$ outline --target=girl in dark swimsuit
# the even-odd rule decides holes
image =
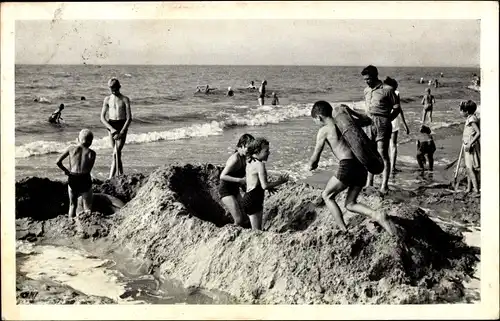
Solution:
[[[244,212],[241,208],[241,195],[239,191],[240,187],[245,183],[246,156],[247,147],[250,142],[254,140],[253,136],[249,134],[243,134],[240,138],[237,144],[237,149],[229,158],[226,163],[226,165],[220,176],[219,195],[224,205],[229,211],[234,219],[234,223],[241,226],[244,221]]]
[[[252,229],[262,230],[262,220],[264,197],[264,190],[272,190],[276,187],[288,181],[288,175],[281,175],[275,182],[268,182],[267,174],[264,162],[268,159],[269,153],[269,142],[264,138],[257,138],[249,144],[247,148],[247,154],[248,164],[246,168],[246,177],[247,191],[244,196],[242,202],[243,208],[245,212],[249,217]]]

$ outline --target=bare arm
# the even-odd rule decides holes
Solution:
[[[109,110],[109,106],[108,101],[109,103],[109,97],[106,97],[103,102],[103,106],[101,112],[101,121],[110,132],[113,133],[116,131],[109,123],[106,118],[106,116]]]
[[[95,151],[91,150],[90,156],[91,156],[89,160],[89,166],[88,164],[89,170],[89,174],[92,169],[94,165],[96,157],[96,155]]]
[[[468,145],[471,146],[479,139],[480,135],[480,130],[476,122],[471,122],[471,126],[475,129],[475,133],[471,138],[471,140]]]
[[[390,93],[390,98],[393,105],[393,108],[390,115],[390,119],[391,121],[395,119],[401,112],[400,99],[398,95],[393,91],[395,90],[391,90]]]
[[[257,166],[258,166],[258,174],[260,183],[262,188],[265,190],[271,189],[280,185],[286,182],[289,179],[285,176],[282,176],[277,180],[273,182],[268,182],[267,176],[267,172],[264,163],[260,162],[259,162]]]
[[[70,171],[63,165],[63,160],[69,156],[69,154],[70,148],[67,148],[64,153],[59,156],[56,163],[59,168],[66,174],[64,175],[69,175]]]
[[[405,127],[407,135],[411,134],[410,133],[410,131],[405,119],[403,111],[401,107],[400,106],[400,111],[401,119]]]
[[[227,160],[226,165],[222,172],[220,176],[220,180],[237,183],[243,183],[245,182],[245,178],[239,178],[231,176],[228,175],[229,172],[236,168],[237,162],[238,162],[236,154],[234,154]]]
[[[432,96],[432,104],[435,104],[436,102],[435,98],[436,97]]]
[[[309,162],[309,170],[313,170],[317,168],[320,157],[321,154],[325,145],[326,139],[326,133],[323,129],[323,128],[319,130],[317,135],[315,148],[312,156]]]
[[[123,97],[126,99],[124,99],[126,110],[126,121],[123,127],[120,132],[120,135],[122,135],[127,132],[129,126],[132,120],[132,116],[130,104],[130,101],[128,97]]]
[[[425,95],[422,99],[421,104],[424,105],[425,103]]]

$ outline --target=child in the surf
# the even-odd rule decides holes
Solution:
[[[271,105],[279,105],[279,99],[276,93],[274,92],[272,92],[272,101]]]
[[[417,148],[417,152],[416,156],[418,164],[423,174],[425,170],[425,165],[427,161],[429,167],[429,171],[433,171],[434,157],[433,157],[435,150],[436,152],[436,147],[433,138],[431,134],[431,130],[427,125],[422,125],[420,129],[420,135],[416,142]]]
[[[354,155],[351,149],[342,136],[338,128],[332,115],[332,107],[327,101],[317,101],[313,106],[311,112],[312,117],[317,124],[323,125],[319,130],[317,135],[315,148],[312,156],[309,162],[309,170],[316,170],[321,154],[326,144],[330,147],[333,153],[339,161],[339,167],[336,175],[331,177],[322,193],[322,197],[327,207],[333,215],[336,222],[342,231],[347,232],[347,228],[343,218],[341,210],[335,200],[336,196],[347,188],[347,193],[345,201],[345,208],[355,213],[366,215],[376,221],[390,234],[394,234],[394,227],[383,212],[377,212],[365,205],[358,203],[357,199],[367,179],[367,171],[365,168]],[[352,146],[356,148],[361,148],[358,146]]]
[[[96,157],[96,152],[89,148],[91,146],[93,139],[93,133],[87,129],[83,129],[79,134],[79,145],[75,146],[70,146],[58,159],[56,164],[68,177],[69,212],[68,213],[69,218],[73,218],[76,216],[77,202],[79,197],[82,197],[83,203],[84,211],[89,212],[91,211],[92,201],[92,181],[90,173],[94,165]],[[69,156],[69,169],[64,166],[62,161]]]
[[[422,105],[424,105],[422,120],[422,124],[424,124],[427,116],[428,113],[429,115],[429,121],[432,122],[432,118],[433,106],[436,102],[434,97],[431,93],[431,89],[430,88],[426,88],[425,93],[421,102]]]
[[[459,106],[462,116],[466,118],[462,140],[464,151],[464,159],[468,177],[467,192],[472,192],[472,187],[477,195],[480,192],[479,185],[480,159],[480,141],[479,139],[480,135],[479,120],[475,113],[477,109],[476,102],[469,100],[466,102],[461,102]]]
[[[243,187],[246,181],[245,173],[246,175],[246,153],[248,144],[254,140],[253,136],[249,134],[244,134],[239,138],[235,152],[229,157],[223,170],[220,176],[219,194],[222,202],[232,215],[235,224],[242,226],[245,220],[244,218],[245,214],[242,208],[242,198],[240,192],[240,187]]]
[[[262,230],[262,220],[264,197],[264,191],[266,190],[271,191],[276,187],[287,182],[288,180],[288,175],[281,175],[275,182],[269,182],[268,180],[265,162],[270,154],[269,149],[269,142],[264,138],[258,137],[247,146],[247,154],[246,179],[247,191],[244,196],[242,202],[243,208],[245,212],[249,217],[252,229]]]
[[[61,119],[63,119],[61,116],[62,110],[64,110],[64,104],[60,104],[57,110],[54,111],[49,117],[48,122],[52,123],[53,124],[59,124]]]

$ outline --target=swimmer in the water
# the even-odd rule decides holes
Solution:
[[[260,106],[264,105],[264,101],[266,90],[267,81],[265,80],[263,80],[261,86],[259,88],[259,96],[258,101],[260,105]]]
[[[132,120],[130,100],[127,96],[121,94],[120,90],[121,86],[117,78],[111,78],[108,82],[108,84],[111,94],[104,99],[101,114],[101,121],[108,130],[112,148],[113,148],[113,158],[109,178],[123,174],[123,167],[121,157],[121,152],[124,146],[126,140],[128,129]]]
[[[200,92],[207,94],[210,94],[208,93],[212,90],[215,90],[215,88],[210,88],[208,84],[205,86],[197,86],[197,91],[196,91],[197,93]]]
[[[228,87],[228,90],[226,94],[228,96],[234,96],[234,92],[231,87]]]
[[[48,122],[54,124],[60,124],[60,120],[64,119],[61,116],[62,111],[64,108],[64,104],[60,104],[60,105],[57,110],[54,111],[50,117],[49,116]]]
[[[255,84],[254,86],[254,81],[251,81],[249,87],[248,85],[247,89],[256,89]]]
[[[274,91],[272,94],[272,101],[271,105],[279,105],[279,99],[276,93]]]

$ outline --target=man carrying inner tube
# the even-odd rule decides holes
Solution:
[[[382,181],[380,189],[381,194],[388,192],[388,183],[390,171],[389,145],[392,132],[392,126],[391,122],[400,114],[400,105],[396,95],[392,87],[383,83],[378,77],[378,71],[375,66],[369,65],[362,70],[361,74],[367,86],[364,90],[365,103],[366,111],[372,120],[372,124],[367,133],[369,138],[377,144],[377,149],[381,156],[384,162],[384,170],[382,174]],[[373,174],[368,173],[366,186],[373,186]]]

